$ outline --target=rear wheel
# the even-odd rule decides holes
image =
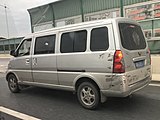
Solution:
[[[16,75],[10,74],[7,79],[8,83],[8,86],[11,92],[16,93],[18,93],[20,91],[19,86],[17,80],[18,79],[14,76]]]
[[[78,88],[77,92],[77,96],[80,103],[84,108],[89,109],[93,109],[97,108],[100,102],[100,96],[98,88],[93,84],[89,82],[83,82],[83,84],[82,82]]]

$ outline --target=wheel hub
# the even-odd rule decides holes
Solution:
[[[10,79],[10,85],[11,89],[15,89],[16,87],[16,83],[14,79]]]
[[[88,105],[92,105],[95,101],[95,94],[93,90],[89,87],[84,87],[81,92],[81,100],[82,100],[84,104]]]

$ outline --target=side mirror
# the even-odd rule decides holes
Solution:
[[[16,57],[17,55],[15,50],[11,50],[10,53],[10,55]]]

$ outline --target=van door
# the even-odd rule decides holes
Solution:
[[[122,50],[124,55],[125,71],[126,72],[130,73],[129,78],[129,84],[132,84],[139,81],[144,79],[149,76],[150,76],[151,71],[150,68],[151,61],[150,60],[150,54],[148,48],[147,43],[144,36],[141,28],[139,25],[132,23],[119,23],[120,36],[121,40]]]
[[[113,33],[112,29],[112,25],[108,24],[110,25],[95,26],[80,30],[75,30],[68,32],[62,32],[61,35],[60,46],[60,50],[61,54],[57,56],[57,64],[59,81],[61,85],[72,86],[73,86],[73,82],[75,78],[79,75],[90,74],[91,76],[95,76],[98,82],[103,81],[105,81],[104,84],[105,82],[104,88],[109,88],[111,82],[111,78],[106,82],[106,75],[111,75],[112,73],[113,61],[113,57],[115,49]]]
[[[34,82],[50,84],[58,84],[57,73],[56,61],[55,48],[56,35],[50,35],[46,36],[38,37],[35,39],[34,51],[34,54],[32,58],[32,69]]]
[[[28,39],[26,39],[22,41],[22,42],[16,51],[17,55],[12,62],[13,65],[12,65],[14,69],[13,71],[16,73],[20,81],[33,81],[32,77],[31,68],[31,61],[32,63],[31,58],[31,45],[32,39],[30,38]]]

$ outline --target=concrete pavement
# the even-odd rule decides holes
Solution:
[[[7,69],[8,63],[10,59],[11,58],[5,57],[1,58],[0,59],[0,73],[5,73]]]
[[[54,90],[50,89],[34,87],[30,87],[23,90],[20,93],[16,94],[11,93],[8,88],[7,83],[4,77],[0,77],[0,106],[2,106],[11,110],[18,111],[18,113],[22,113],[26,115],[32,116],[43,120],[159,120],[160,118],[159,109],[160,111],[160,97],[159,90],[160,92],[160,87],[152,86],[150,86],[150,85],[143,89],[133,94],[134,95],[130,98],[108,98],[106,102],[101,105],[100,105],[99,109],[93,111],[82,108],[78,103],[76,95],[73,95],[72,92]],[[12,116],[7,116],[3,112],[2,117],[3,117],[7,120],[16,120],[18,119],[9,118]],[[5,112],[10,115],[10,112]]]

